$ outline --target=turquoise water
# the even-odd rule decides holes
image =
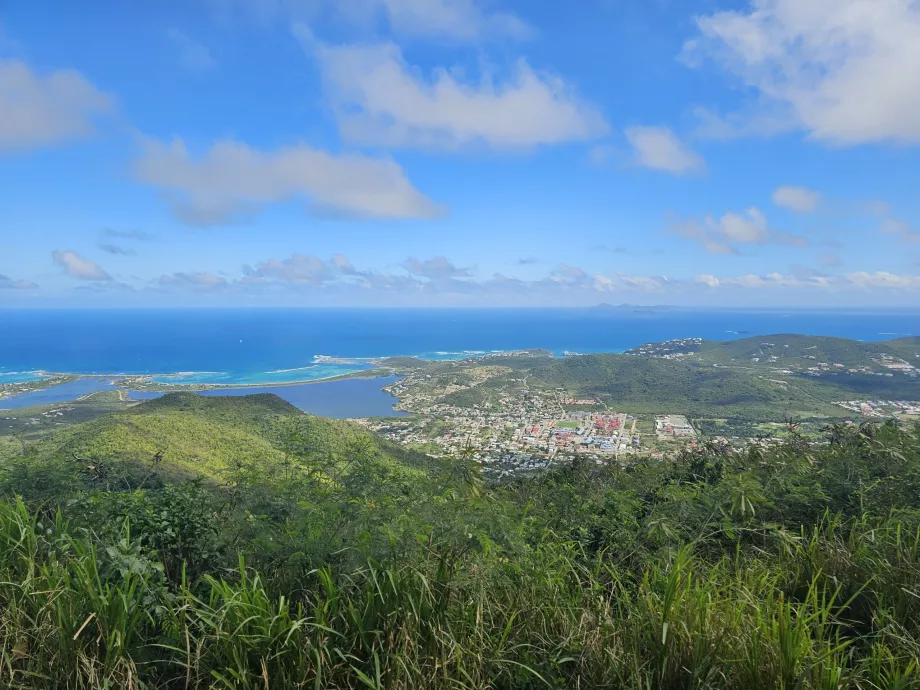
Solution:
[[[15,371],[7,372],[0,371],[0,384],[9,383],[22,383],[42,380],[49,377],[37,372],[19,372]]]
[[[86,377],[73,381],[10,397],[0,398],[0,410],[7,409],[15,409],[37,405],[50,404],[73,400],[87,394],[99,391],[117,389],[108,377]]]
[[[857,311],[755,310],[749,311],[669,309],[654,311],[626,309],[493,309],[489,310],[365,309],[200,309],[148,310],[17,310],[0,312],[0,381],[34,380],[40,371],[94,375],[148,375],[156,381],[190,384],[259,385],[319,380],[372,368],[372,359],[394,356],[414,356],[429,359],[457,359],[497,351],[542,348],[561,356],[565,352],[619,352],[644,343],[683,337],[698,337],[715,340],[781,333],[839,336],[861,340],[882,340],[920,333],[920,310],[867,310]]]

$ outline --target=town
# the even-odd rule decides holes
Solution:
[[[420,447],[433,456],[466,456],[481,462],[485,476],[497,478],[579,460],[599,464],[614,462],[624,465],[632,463],[640,456],[661,455],[661,447],[677,447],[696,442],[698,434],[684,415],[635,416],[625,412],[605,409],[599,400],[587,397],[572,397],[562,389],[534,390],[521,386],[512,391],[498,391],[496,404],[465,406],[444,402],[444,396],[466,388],[456,383],[434,388],[430,382],[431,376],[421,371],[410,373],[385,389],[400,400],[395,409],[410,413],[411,417],[355,420],[361,424],[398,443]],[[473,385],[481,385],[497,374],[500,367],[486,365],[464,370]]]

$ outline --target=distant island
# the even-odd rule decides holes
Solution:
[[[589,308],[595,311],[604,312],[622,312],[645,313],[652,313],[672,311],[681,309],[681,307],[670,305],[656,305],[648,306],[636,305],[625,303],[614,305],[607,303],[602,303]]]

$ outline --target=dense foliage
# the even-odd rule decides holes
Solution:
[[[801,418],[840,416],[840,410],[830,403],[844,396],[841,392],[816,385],[813,381],[803,380],[790,384],[775,382],[751,372],[674,360],[612,354],[595,354],[559,359],[526,371],[528,387],[546,389],[561,388],[580,395],[598,397],[614,408],[627,409],[634,413],[657,413],[676,409],[692,416],[740,417],[771,422],[789,415]],[[521,373],[493,379],[482,385],[448,394],[443,401],[456,405],[469,406],[494,401],[497,393],[521,387]],[[910,381],[913,389],[917,388],[916,381]]]
[[[4,467],[0,483],[0,687],[295,688],[569,688],[907,688],[920,687],[920,428],[830,426],[823,444],[809,444],[792,432],[786,445],[737,454],[715,446],[631,468],[578,466],[489,487],[465,458],[437,461],[410,455],[399,461],[360,434],[319,448],[309,425],[292,431],[279,460],[228,459],[219,479],[171,484],[155,464],[142,477],[122,471],[116,480],[82,467],[73,481],[52,482],[40,496],[34,490],[35,471],[51,472],[53,461],[72,475],[74,460],[66,455],[20,458]]]

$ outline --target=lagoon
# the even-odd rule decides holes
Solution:
[[[198,392],[206,396],[237,396],[272,392],[305,412],[321,416],[336,418],[380,417],[385,416],[405,416],[407,413],[394,411],[393,406],[398,400],[381,389],[396,381],[399,377],[379,377],[366,379],[354,379],[280,386],[251,386],[235,388],[222,388]],[[67,402],[94,391],[116,389],[109,378],[87,377],[68,383],[0,400],[0,409],[18,409],[38,405]],[[130,399],[140,400],[160,397],[164,393],[129,391]]]

